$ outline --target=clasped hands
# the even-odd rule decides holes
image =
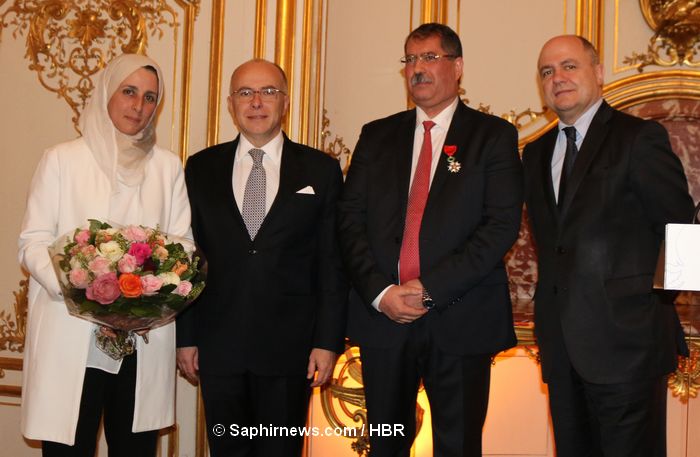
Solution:
[[[423,286],[419,279],[414,279],[402,284],[389,287],[378,305],[379,310],[392,320],[398,323],[403,324],[411,323],[422,316],[429,311],[423,305]]]

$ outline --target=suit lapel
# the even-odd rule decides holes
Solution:
[[[561,210],[562,217],[565,214],[573,199],[584,176],[593,160],[600,150],[600,146],[605,138],[609,129],[608,121],[612,113],[612,108],[604,101],[593,118],[583,141],[567,185],[567,190]]]
[[[220,183],[223,187],[221,191],[223,195],[227,195],[226,199],[230,204],[229,206],[232,216],[238,225],[247,233],[248,232],[237,204],[233,190],[233,168],[239,141],[239,136],[236,139],[228,144],[222,152],[222,162],[220,167],[213,172],[222,175],[219,179],[212,181]]]
[[[557,137],[559,133],[558,127],[555,127],[543,136],[541,144],[541,154],[537,154],[541,159],[540,168],[541,166],[541,183],[544,193],[547,206],[554,220],[558,220],[559,216],[559,211],[557,207],[552,178],[551,164]]]
[[[445,138],[444,145],[453,145],[458,146],[454,156],[458,163],[466,163],[464,156],[468,148],[464,144],[471,136],[471,132],[473,128],[473,122],[469,122],[470,113],[468,108],[460,101],[452,118],[447,134]],[[430,190],[426,204],[425,213],[431,210],[439,201],[441,191],[445,184],[450,173],[448,169],[447,155],[440,150],[436,153],[440,154],[434,177],[431,183]]]
[[[291,196],[309,182],[304,182],[305,172],[296,148],[294,144],[284,134],[284,140],[281,159],[280,170],[279,187],[270,209],[266,215],[260,228],[256,240],[262,233],[263,237],[266,229],[270,224],[274,224],[274,221],[280,213]]]
[[[415,135],[416,121],[416,109],[409,110],[401,121],[394,137],[395,139],[393,147],[396,151],[395,158],[395,173],[397,188],[399,199],[399,207],[402,211],[401,220],[405,222],[405,216],[409,191],[413,149],[413,143]]]

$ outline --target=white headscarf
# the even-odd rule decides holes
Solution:
[[[123,81],[139,68],[150,66],[156,70],[158,81],[157,106],[161,102],[163,95],[163,82],[162,71],[156,62],[146,56],[135,54],[124,54],[115,58],[97,74],[94,90],[80,118],[80,129],[85,140],[100,168],[110,181],[114,193],[117,189],[117,180],[128,186],[135,186],[142,183],[146,164],[152,155],[152,148],[155,143],[155,134],[153,121],[157,108],[153,113],[146,127],[135,135],[125,135],[115,127],[108,113],[108,103]]]

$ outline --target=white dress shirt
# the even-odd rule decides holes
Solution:
[[[558,204],[558,199],[561,175],[566,152],[567,139],[563,129],[570,126],[559,121],[558,127],[559,131],[552,156],[551,167],[551,172],[555,198]],[[591,122],[595,114],[598,110],[604,100],[601,98],[580,116],[571,126],[575,127],[576,131],[576,148],[580,151],[581,146]]]
[[[459,97],[455,97],[454,101],[437,115],[431,119],[420,107],[416,107],[416,123],[414,135],[410,183],[412,185],[420,154],[422,147],[425,131],[423,121],[432,120],[435,124],[430,131],[432,148],[430,184],[431,186],[442,151],[446,136],[454,114],[460,101]],[[379,311],[379,304],[387,291],[392,286],[390,285],[381,292],[373,301],[371,305]]]
[[[241,133],[235,156],[232,175],[232,183],[233,191],[237,206],[242,215],[243,208],[243,202],[246,184],[254,163],[252,156],[247,152],[251,149],[262,149],[265,153],[262,160],[263,167],[265,171],[266,187],[265,213],[267,214],[276,196],[279,186],[280,172],[283,143],[283,135],[281,131],[276,136],[266,144],[261,147],[257,148]]]

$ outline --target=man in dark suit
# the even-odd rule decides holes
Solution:
[[[200,379],[212,456],[300,456],[303,438],[297,434],[258,430],[264,436],[250,440],[248,427],[297,427],[305,424],[310,388],[325,383],[332,373],[337,353],[343,350],[347,288],[344,281],[335,229],[336,201],[343,183],[339,163],[321,152],[290,141],[281,131],[281,121],[288,108],[287,81],[282,68],[263,60],[252,60],[235,69],[231,79],[228,109],[241,134],[233,141],[210,147],[189,158],[186,169],[186,181],[191,204],[193,236],[208,260],[207,286],[200,299],[177,321],[178,367],[191,382]]]
[[[579,36],[558,36],[545,43],[537,64],[545,102],[559,116],[559,125],[525,148],[524,155],[527,209],[537,248],[539,279],[535,300],[535,323],[541,358],[543,379],[547,382],[558,457],[584,456],[647,457],[665,456],[666,375],[675,368],[678,351],[687,351],[675,309],[669,298],[652,290],[653,275],[666,223],[691,221],[693,207],[682,166],[671,148],[664,127],[614,110],[602,98],[603,70],[594,46]]]
[[[468,108],[458,97],[463,62],[460,39],[448,26],[426,23],[410,33],[405,43],[405,73],[408,91],[417,107],[365,125],[356,146],[339,207],[341,250],[354,287],[349,304],[349,337],[360,345],[363,377],[370,428],[389,423],[403,425],[403,432],[385,436],[370,433],[371,456],[409,456],[416,429],[415,408],[417,391],[422,379],[431,405],[434,456],[481,456],[481,431],[487,410],[492,355],[515,344],[511,305],[503,257],[517,237],[522,206],[522,173],[517,150],[517,131],[504,120]]]

